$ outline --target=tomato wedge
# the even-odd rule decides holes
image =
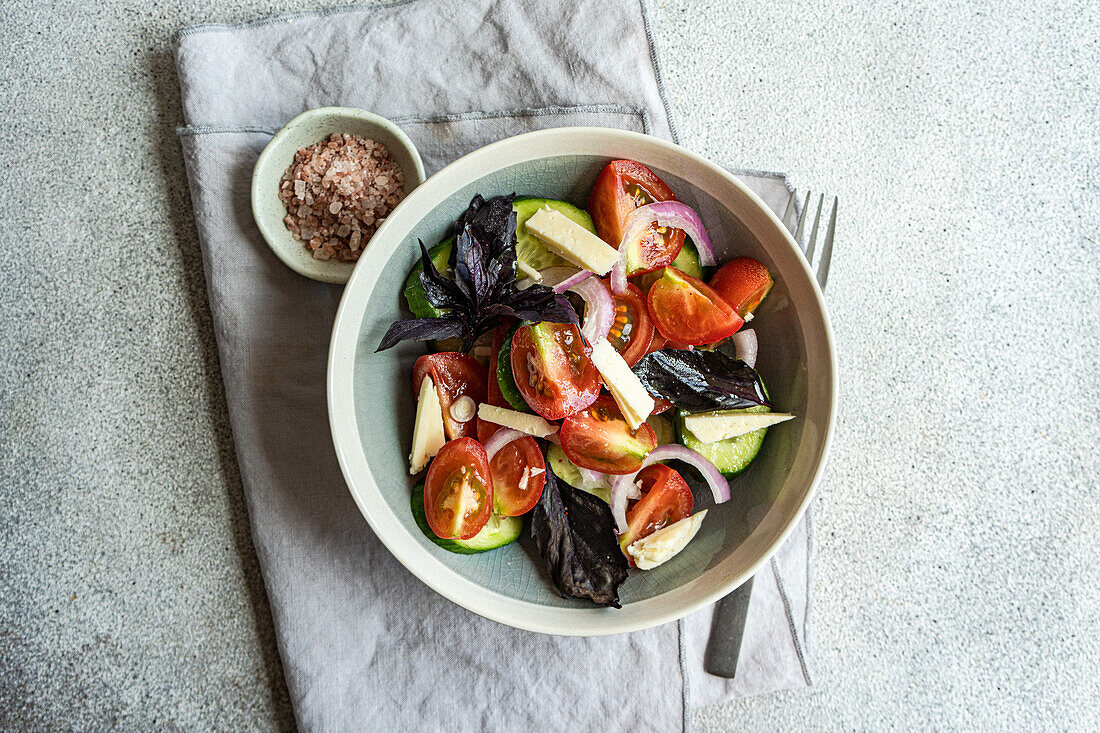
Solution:
[[[666,339],[690,345],[701,345],[715,343],[735,333],[745,322],[730,305],[717,293],[703,282],[673,267],[666,267],[662,277],[650,287],[648,298],[649,311],[657,329]]]
[[[510,325],[502,325],[493,330],[491,348],[487,373],[487,387],[485,403],[501,407],[511,407],[501,393],[496,375],[499,352],[507,335]],[[476,431],[478,440],[484,444],[501,426],[485,421],[478,417],[476,421]]]
[[[617,249],[621,244],[627,217],[637,207],[658,201],[677,200],[671,189],[651,170],[643,164],[628,160],[616,160],[606,165],[596,180],[588,202],[588,211],[600,237]],[[655,269],[671,263],[679,253],[684,243],[685,235],[682,230],[660,227],[655,223],[644,231],[638,240],[632,243],[631,272],[642,272]]]
[[[487,374],[485,368],[470,356],[457,352],[441,352],[422,356],[414,363],[414,389],[417,394],[425,375],[432,377],[443,411],[445,434],[448,440],[474,436],[476,432],[476,406],[486,399]],[[470,398],[456,405],[463,396]]]
[[[717,292],[743,317],[753,312],[770,291],[774,283],[769,271],[763,264],[753,258],[743,257],[733,259],[721,267],[710,280],[710,287]]]
[[[465,437],[447,442],[433,460],[426,477],[424,487],[424,506],[427,523],[438,537],[450,539],[469,539],[476,535],[488,522],[493,508],[493,489],[488,458],[482,445],[472,438]]]
[[[587,355],[578,327],[568,324],[541,322],[520,327],[513,336],[510,357],[514,379],[523,398],[536,413],[548,420],[561,419],[592,404],[598,396],[601,388],[600,374]]]
[[[526,436],[511,441],[500,448],[490,461],[495,511],[504,516],[519,516],[533,509],[541,496],[545,483],[545,462],[537,441],[532,436]]]
[[[689,487],[679,473],[663,464],[655,464],[642,469],[636,480],[640,487],[642,496],[627,511],[628,530],[620,536],[620,546],[629,560],[634,563],[625,549],[632,543],[691,515],[693,507],[693,497]]]
[[[633,366],[638,360],[648,352],[654,333],[653,321],[650,317],[644,295],[640,289],[629,282],[625,293],[612,296],[615,315],[607,339],[620,354],[629,366]],[[610,282],[605,281],[610,289]]]
[[[652,427],[646,423],[642,423],[637,430],[632,430],[614,399],[610,395],[604,394],[588,407],[567,417],[562,424],[559,435],[562,449],[570,460],[579,467],[610,474],[627,474],[639,470],[644,459],[657,445],[656,435]]]

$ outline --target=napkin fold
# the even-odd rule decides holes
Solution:
[[[491,731],[533,728],[672,730],[688,727],[691,708],[748,695],[810,684],[806,652],[813,532],[807,516],[755,582],[737,678],[729,681],[706,674],[701,663],[713,613],[707,608],[680,622],[632,634],[586,639],[527,633],[477,617],[434,593],[399,565],[368,527],[345,487],[329,437],[325,395],[326,348],[342,288],[306,280],[287,268],[267,248],[252,220],[249,202],[250,172],[259,153],[278,127],[305,109],[332,105],[361,107],[395,120],[417,144],[429,175],[453,159],[490,142],[530,130],[567,125],[615,126],[676,140],[644,3],[632,0],[543,1],[535,12],[519,0],[404,0],[387,5],[346,7],[282,15],[241,24],[196,26],[179,31],[174,43],[186,125],[180,129],[230,417],[257,552],[298,724],[303,730],[400,729]],[[782,175],[734,171],[774,209],[781,210],[790,194]]]

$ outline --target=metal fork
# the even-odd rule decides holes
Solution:
[[[726,678],[735,678],[750,601],[753,582],[751,578],[720,600],[717,604],[705,656],[705,669],[710,674]],[[796,189],[791,195],[781,219],[785,227],[792,232],[822,290],[826,287],[831,260],[836,224],[838,200],[834,199],[825,237],[819,252],[815,252],[821,219],[825,204],[824,194],[820,194],[809,239],[804,242],[805,229],[812,203],[812,192],[807,192],[800,215],[798,212],[798,197]],[[817,254],[817,264],[814,268],[815,254]]]

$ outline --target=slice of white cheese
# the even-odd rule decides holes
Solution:
[[[413,445],[410,457],[410,474],[415,475],[424,469],[432,457],[436,455],[446,442],[442,408],[433,380],[426,376],[422,382],[418,398],[413,437]]]
[[[511,428],[538,438],[545,438],[557,432],[558,428],[540,416],[524,413],[511,409],[494,406],[483,402],[478,408],[478,418],[504,427]]]
[[[600,275],[606,275],[612,268],[618,258],[618,251],[597,236],[558,211],[542,206],[526,223],[526,228],[546,245],[547,249],[579,267],[590,270]]]
[[[690,415],[684,418],[684,426],[702,443],[712,443],[746,434],[792,419],[794,415],[782,413],[752,413],[733,410],[729,411],[717,411]]]
[[[601,339],[592,345],[591,360],[601,374],[606,385],[632,429],[636,429],[649,417],[655,406],[655,401],[620,355],[606,339]]]
[[[702,510],[694,515],[676,522],[634,542],[628,546],[627,550],[638,568],[648,570],[665,562],[680,552],[695,537],[708,510]]]

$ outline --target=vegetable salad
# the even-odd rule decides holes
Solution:
[[[455,224],[453,235],[429,250],[420,242],[421,258],[407,280],[404,296],[414,317],[394,322],[378,347],[380,351],[408,339],[431,342],[432,350],[412,365],[417,406],[409,474],[423,477],[412,492],[411,509],[423,533],[441,548],[456,553],[483,553],[518,540],[526,529],[560,594],[619,608],[619,588],[633,569],[647,570],[672,561],[697,533],[708,512],[698,511],[683,470],[702,476],[716,504],[730,499],[728,477],[744,469],[758,454],[768,427],[793,417],[775,412],[756,367],[756,333],[742,327],[771,290],[773,279],[763,263],[742,256],[720,266],[704,223],[651,169],[633,160],[609,162],[597,179],[585,209],[552,199],[476,196]]]

